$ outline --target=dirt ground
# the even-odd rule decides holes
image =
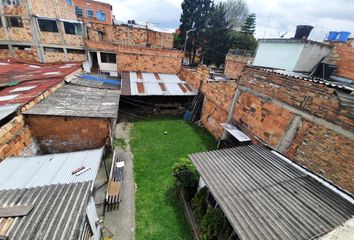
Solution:
[[[121,202],[119,205],[119,209],[106,212],[104,216],[104,224],[114,235],[113,240],[131,240],[135,239],[135,186],[133,170],[133,159],[129,143],[129,136],[132,125],[131,123],[123,122],[117,124],[116,129],[116,138],[124,139],[126,143],[125,149],[120,149],[125,152],[125,163],[123,179],[121,191]],[[103,185],[107,180],[103,162],[102,162],[96,181],[96,187],[102,186],[96,191],[94,195],[97,207],[98,215],[103,217],[103,209],[104,195],[107,188],[107,184]]]

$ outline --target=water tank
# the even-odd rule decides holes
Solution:
[[[349,32],[342,31],[340,32],[339,33],[338,42],[342,42],[343,43],[347,42],[349,37],[351,33]]]
[[[298,25],[296,29],[296,32],[294,38],[297,39],[307,39],[311,32],[313,28],[313,26],[307,25]]]
[[[339,33],[339,32],[334,31],[330,31],[327,37],[327,41],[328,41],[332,42],[336,40]]]

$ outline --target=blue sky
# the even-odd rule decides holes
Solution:
[[[264,37],[279,37],[280,33],[289,32],[285,37],[292,37],[295,31],[296,25],[305,24],[309,24],[315,26],[310,38],[316,40],[323,40],[328,31],[334,30],[337,31],[349,31],[353,33],[352,37],[354,37],[354,0],[334,0],[330,1],[318,0],[247,0],[251,12],[257,13],[257,20],[256,37],[260,38]],[[172,29],[178,28],[181,11],[181,7],[182,0],[100,0],[109,3],[113,6],[113,11],[117,20],[125,21],[129,19],[133,19],[142,22],[150,22],[158,24],[158,27]],[[267,28],[268,17],[269,23]]]

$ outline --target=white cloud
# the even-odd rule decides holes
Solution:
[[[297,25],[308,24],[315,26],[310,38],[317,40],[323,40],[326,34],[331,30],[338,31],[350,31],[354,34],[354,0],[335,0],[331,1],[315,0],[247,0],[251,12],[257,13],[257,20],[256,37],[262,38],[266,29],[268,17],[270,18],[265,37],[279,37],[280,33],[289,32],[285,37],[293,37]],[[182,0],[100,0],[109,3],[113,5],[113,12],[118,20],[126,21],[132,19],[142,22],[148,22],[159,23],[158,27],[174,29],[172,28],[178,28],[181,11],[181,6]]]

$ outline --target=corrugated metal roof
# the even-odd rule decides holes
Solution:
[[[76,63],[56,64],[44,64],[32,63],[34,64],[26,63],[21,63],[14,60],[9,60],[5,61],[0,61],[0,86],[10,86],[15,85],[21,82],[28,81],[45,79],[60,78],[62,79],[68,75],[76,71],[81,69],[81,64]]]
[[[313,77],[311,77],[305,74],[301,73],[283,70],[277,69],[270,69],[254,66],[248,66],[248,67],[256,69],[262,71],[274,73],[285,76],[291,77],[302,80],[316,83],[326,85],[324,86],[341,89],[349,91],[354,91],[354,84],[347,83],[336,81],[329,81],[324,79]]]
[[[191,154],[190,157],[197,168],[206,184],[238,235],[242,239],[264,240],[269,239],[300,239],[312,239],[326,233],[351,218],[354,214],[354,205],[334,191],[319,182],[305,172],[298,169],[274,154],[263,146],[247,146],[201,153]]]
[[[39,96],[50,88],[58,84],[64,80],[61,78],[57,78],[53,79],[47,79],[32,81],[28,81],[20,83],[14,86],[8,87],[1,91],[0,92],[0,98],[4,96],[4,100],[0,100],[0,105],[15,104],[19,104],[24,105],[28,103],[34,99]],[[14,97],[6,98],[10,96]]]
[[[10,105],[0,106],[0,121],[16,111],[17,109],[20,105],[18,104],[12,104]]]
[[[23,114],[61,116],[89,117],[106,118],[117,118],[120,93],[118,90],[101,89],[78,86],[70,85],[65,85],[56,91],[51,95],[33,107],[28,111]]]
[[[6,190],[0,191],[0,207],[27,205],[34,205],[33,209],[27,216],[12,218],[13,221],[9,229],[5,232],[5,236],[8,236],[10,240],[27,240],[40,239],[63,240],[74,240],[81,239],[81,235],[83,231],[88,201],[91,195],[90,188],[93,183],[87,182],[79,183],[63,185],[53,185],[49,186],[26,189]],[[5,222],[11,218],[0,218],[0,226]]]
[[[57,154],[29,157],[14,157],[8,158],[1,162],[0,163],[0,190],[9,189],[29,188],[54,184],[61,184],[91,181],[95,180],[103,154],[103,149],[95,149],[97,150],[92,150],[76,152]],[[92,168],[78,176],[72,174],[72,172],[83,166],[86,168]]]
[[[169,74],[138,72],[131,72],[128,74],[122,74],[122,82],[123,80],[122,89],[122,95],[129,96],[192,96],[196,95],[196,91],[186,82],[182,80],[175,74]],[[126,83],[129,82],[129,84]]]

